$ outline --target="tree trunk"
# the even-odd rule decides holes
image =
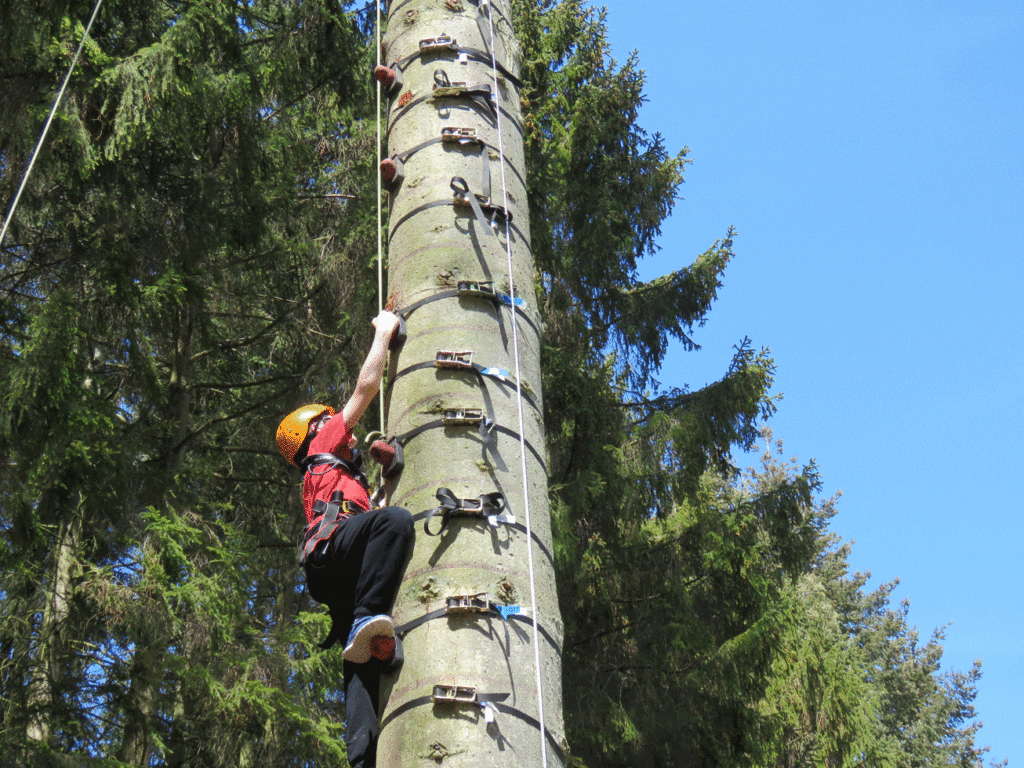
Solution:
[[[418,514],[439,506],[435,491],[444,486],[462,500],[500,491],[518,525],[492,524],[482,517],[418,517],[416,547],[394,610],[398,628],[445,607],[449,597],[484,594],[493,608],[485,612],[438,616],[404,632],[405,665],[399,674],[384,681],[379,766],[561,766],[564,762],[560,658],[563,633],[554,580],[540,384],[540,331],[530,247],[519,98],[514,76],[520,61],[506,1],[476,4],[461,0],[430,4],[413,0],[392,4],[381,60],[402,78],[389,95],[387,151],[403,162],[405,178],[389,191],[389,289],[396,309],[406,317],[408,339],[390,368],[388,434],[402,438],[406,470],[389,489],[389,501]],[[484,164],[490,173],[492,206],[512,212],[511,224],[492,228],[467,204],[452,205],[456,190],[486,194]],[[473,368],[440,368],[433,365],[439,351],[472,353]],[[435,142],[406,155],[410,150],[441,136],[443,129],[473,129],[478,141]],[[522,294],[522,307],[456,287],[465,280],[500,294]],[[432,694],[452,695],[436,686],[469,686],[458,698],[477,696],[477,703],[431,702]],[[475,409],[487,423],[443,424],[446,410],[473,417]],[[434,86],[464,82],[474,93],[434,96]],[[423,41],[446,34],[457,46],[424,52]],[[481,367],[510,370],[506,381],[481,371]],[[499,67],[496,86],[489,52],[494,50]],[[490,219],[495,209],[483,204],[479,214]],[[520,390],[515,386],[518,347]],[[523,527],[530,520],[532,543]],[[502,700],[483,705],[488,695]]]
[[[67,665],[73,663],[69,655],[69,638],[74,634],[67,625],[70,617],[72,596],[75,588],[75,570],[79,556],[82,522],[80,505],[69,506],[61,521],[54,551],[54,563],[49,582],[45,585],[46,601],[38,636],[33,675],[29,684],[28,703],[29,719],[27,735],[30,740],[45,743],[53,737],[51,710],[57,702],[59,683],[67,672]]]

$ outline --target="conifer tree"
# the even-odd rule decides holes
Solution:
[[[285,474],[271,436],[279,417],[304,401],[344,402],[375,313],[372,7],[322,2],[105,0],[0,252],[0,707],[0,748],[7,763],[33,765],[295,766],[344,764],[340,653],[316,651],[329,620],[301,588],[293,551],[300,532],[297,473]],[[530,476],[547,480],[553,539],[532,545],[541,567],[553,559],[565,636],[550,593],[541,603],[548,676],[563,668],[565,743],[554,705],[544,715],[553,741],[575,766],[725,766],[982,764],[973,703],[981,670],[941,671],[941,632],[922,643],[904,605],[890,607],[892,584],[866,592],[866,575],[847,573],[846,548],[828,531],[835,500],[821,498],[817,469],[767,457],[755,473],[740,474],[733,453],[756,447],[775,406],[771,353],[741,339],[722,379],[699,390],[658,378],[667,343],[696,347],[692,331],[706,321],[734,254],[731,230],[683,269],[644,283],[637,272],[678,197],[687,150],[673,154],[636,124],[644,83],[638,60],[612,61],[601,14],[574,0],[517,0],[491,7],[503,66],[502,105],[521,117],[524,165],[487,154],[495,199],[499,167],[511,176],[514,246],[529,243],[534,265],[518,260],[516,310],[471,296],[418,307],[408,318],[410,338],[393,371],[388,428],[400,433],[413,418],[395,405],[426,381],[445,384],[429,403],[492,407],[496,427],[488,438],[455,426],[442,444],[417,435],[408,442],[409,472],[458,465],[465,494],[480,478],[495,477],[522,524],[514,476],[517,458],[507,385],[454,371],[408,370],[446,348],[469,347],[483,366],[503,367],[513,316],[533,361],[523,369]],[[6,212],[93,7],[88,0],[0,5],[0,208]],[[411,158],[389,222],[394,247],[421,216],[442,227],[428,237],[487,253],[452,267],[394,257],[390,276],[397,309],[451,289],[464,277],[506,289],[494,259],[504,244],[465,209],[451,208],[451,171],[421,160],[453,161],[468,189],[479,192],[483,160],[466,145],[428,148]],[[479,44],[487,16],[470,0],[393,4],[388,43],[396,56],[437,31]],[[517,662],[532,645],[521,617],[434,620],[407,633],[409,665],[393,683],[392,702],[429,680],[414,677],[422,632],[450,634],[471,647],[503,645]],[[420,555],[452,563],[468,539],[481,557],[523,562],[523,531],[456,519],[440,537],[421,536]],[[478,572],[410,573],[405,598],[479,589]],[[539,729],[499,711],[496,729],[465,720],[465,734],[497,749]],[[434,505],[438,476],[413,485],[410,473],[391,489],[418,514]],[[484,587],[500,604],[527,603],[519,576],[507,591],[497,574]],[[418,755],[447,763],[472,760],[459,739]],[[499,666],[495,678],[518,680],[514,707],[529,715],[528,684]],[[486,74],[486,65],[471,62],[427,67],[426,91],[436,70]],[[482,338],[455,337],[467,314],[474,317]],[[447,123],[470,117],[451,99]],[[472,460],[431,446],[476,449]],[[542,522],[546,501],[530,499]],[[405,220],[418,205],[444,201]]]
[[[101,9],[3,246],[0,437],[3,507],[2,726],[4,756],[35,765],[47,759],[74,765],[92,754],[134,765],[304,764],[312,760],[343,760],[337,692],[341,660],[308,652],[322,628],[318,613],[296,626],[297,612],[310,605],[297,588],[295,478],[284,480],[268,426],[299,399],[340,396],[361,339],[347,317],[369,315],[373,296],[356,290],[372,279],[373,135],[361,121],[368,109],[366,16],[307,3],[164,3],[107,1]],[[0,157],[5,215],[92,4],[4,5],[0,57],[5,85]]]

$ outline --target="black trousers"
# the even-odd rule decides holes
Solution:
[[[306,572],[311,594],[322,594],[328,590],[333,595],[330,605],[334,620],[347,629],[356,618],[390,613],[413,547],[414,533],[411,514],[402,507],[386,507],[349,518],[338,527],[325,550],[314,553],[307,563]],[[372,768],[376,762],[376,749],[379,732],[379,691],[381,663],[372,659],[366,664],[344,663],[344,677],[346,712],[346,744],[350,765],[356,768]],[[343,643],[348,631],[343,631]]]

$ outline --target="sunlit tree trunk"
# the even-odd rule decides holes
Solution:
[[[391,371],[387,423],[389,435],[404,436],[405,471],[390,492],[390,501],[419,514],[437,506],[436,489],[446,487],[460,500],[500,491],[517,523],[525,526],[529,511],[533,540],[520,528],[475,517],[451,517],[441,535],[427,535],[422,517],[417,522],[417,542],[394,612],[399,627],[446,606],[446,599],[473,594],[495,606],[519,606],[520,613],[503,620],[496,611],[437,617],[407,631],[404,637],[406,662],[399,675],[386,680],[378,766],[419,766],[429,759],[448,766],[533,766],[562,765],[565,745],[561,709],[561,624],[554,582],[540,385],[540,329],[530,248],[519,98],[515,77],[520,57],[506,2],[476,5],[464,0],[432,3],[391,3],[382,59],[385,65],[400,64],[401,84],[388,95],[387,152],[404,162],[404,178],[389,192],[389,290],[396,309],[406,314],[408,339]],[[490,207],[480,200],[484,219],[506,205],[513,216],[509,233],[501,221],[492,229],[465,201],[452,205],[456,192],[486,195],[485,164],[490,178]],[[451,695],[435,686],[467,686],[458,696],[502,699],[494,704],[431,702],[432,694]],[[472,353],[473,370],[433,367],[438,352]],[[464,280],[524,301],[515,311],[506,301],[456,289]],[[409,150],[439,137],[444,129],[464,134],[464,142],[436,142],[408,155]],[[433,96],[435,86],[457,88],[464,82],[471,93]],[[455,39],[454,46],[420,52],[443,34]],[[472,423],[439,425],[447,413],[461,412]],[[478,366],[509,370],[506,381],[481,373]],[[517,344],[522,402],[521,418],[515,381]],[[440,513],[427,521],[433,534],[442,527]],[[494,423],[490,431],[471,420],[476,414]],[[496,85],[490,51],[500,66]]]

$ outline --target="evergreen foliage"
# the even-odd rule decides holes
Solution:
[[[0,255],[0,746],[7,761],[29,765],[301,766],[343,764],[340,654],[314,651],[327,622],[301,589],[293,549],[300,530],[296,475],[285,475],[271,436],[280,416],[305,400],[342,402],[366,344],[376,299],[370,9],[320,0],[106,0]],[[602,15],[574,0],[515,0],[516,27],[524,49],[523,90],[537,290],[545,318],[544,396],[560,597],[565,623],[565,715],[574,764],[584,766],[980,766],[973,702],[980,671],[941,672],[941,630],[922,645],[904,606],[890,607],[891,583],[867,593],[865,575],[847,573],[846,549],[827,528],[836,511],[814,467],[783,462],[763,426],[775,409],[772,355],[742,339],[720,381],[697,391],[655,379],[669,342],[696,348],[691,331],[705,322],[734,251],[731,229],[683,269],[646,283],[637,275],[678,195],[688,150],[673,154],[635,123],[645,83],[635,55],[621,65],[610,59]],[[0,11],[0,196],[5,214],[93,3],[65,1],[5,4]],[[740,473],[733,455],[767,441],[761,467]]]
[[[192,766],[341,763],[340,657],[310,652],[323,623],[296,583],[296,476],[285,477],[271,433],[281,414],[309,398],[342,399],[337,384],[352,377],[365,329],[375,296],[357,290],[372,277],[374,203],[372,93],[365,76],[371,59],[364,16],[327,3],[215,2],[166,3],[109,0],[103,7],[3,249],[0,432],[3,486],[2,736],[5,753],[31,764],[105,758],[107,764]],[[76,21],[92,4],[48,4],[46,23],[7,4],[0,60],[13,102],[0,139],[3,198],[9,202],[82,28]]]

